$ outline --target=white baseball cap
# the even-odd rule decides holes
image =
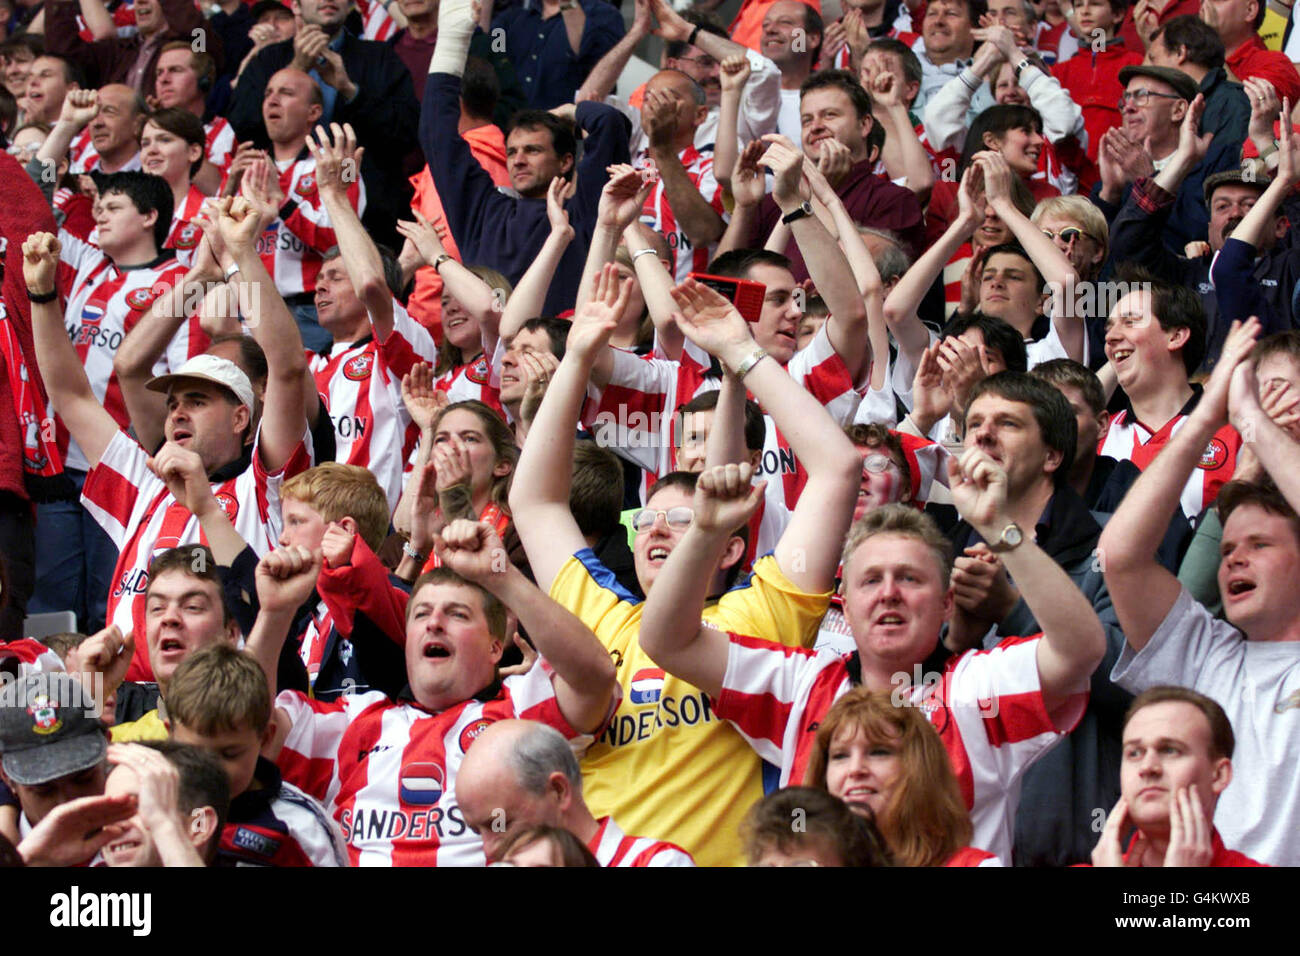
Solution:
[[[205,353],[192,357],[173,373],[156,377],[150,380],[146,387],[157,392],[168,393],[178,380],[195,379],[211,382],[222,386],[234,394],[240,403],[248,407],[251,415],[254,405],[253,391],[249,378],[241,369],[229,360]]]

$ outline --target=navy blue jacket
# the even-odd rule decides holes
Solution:
[[[460,77],[444,73],[430,73],[427,80],[418,135],[450,227],[464,263],[491,266],[516,284],[539,252],[550,232],[545,198],[527,199],[500,192],[457,131],[460,114]],[[610,164],[629,163],[630,123],[617,109],[601,103],[585,102],[576,105],[577,127],[587,133],[577,171],[577,192],[565,205],[576,236],[561,259],[545,301],[544,314],[553,315],[573,307],[596,221],[599,199],[608,177],[606,169]]]

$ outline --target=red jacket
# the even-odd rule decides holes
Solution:
[[[44,398],[45,392],[36,360],[31,327],[31,312],[23,271],[22,245],[31,233],[40,231],[57,232],[50,208],[40,190],[14,157],[0,151],[0,181],[5,183],[5,200],[0,205],[0,238],[5,239],[6,247],[0,267],[3,286],[0,292],[8,319],[19,342],[27,370]],[[20,423],[16,396],[3,362],[0,362],[0,491],[10,492],[24,499],[28,498],[24,477],[24,432]]]
[[[1086,46],[1068,60],[1052,67],[1052,74],[1062,84],[1082,110],[1088,137],[1087,156],[1095,163],[1101,136],[1108,130],[1120,125],[1122,116],[1118,104],[1124,89],[1118,78],[1120,70],[1126,66],[1142,64],[1144,56],[1116,40],[1112,40],[1102,52],[1094,52]]]

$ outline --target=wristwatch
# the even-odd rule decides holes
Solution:
[[[1016,82],[1019,83],[1020,78],[1022,71],[1028,67],[1033,65],[1028,57],[1024,57],[1014,68],[1014,77]]]
[[[436,257],[431,266],[440,274],[440,266],[446,262],[453,260],[454,257],[446,253],[442,253]]]
[[[813,214],[813,208],[810,201],[803,201],[799,207],[782,216],[781,222],[787,225]]]
[[[1024,538],[1022,530],[1016,523],[1012,522],[1004,527],[997,541],[987,543],[991,552],[998,554],[1013,550],[1023,542]]]

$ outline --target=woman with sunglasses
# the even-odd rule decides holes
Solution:
[[[854,814],[873,820],[887,844],[895,865],[917,867],[1002,866],[995,855],[970,846],[973,832],[966,805],[946,751],[936,731],[917,707],[896,705],[890,693],[858,687],[836,701],[819,726],[804,781],[805,786],[819,788],[844,801]]]

